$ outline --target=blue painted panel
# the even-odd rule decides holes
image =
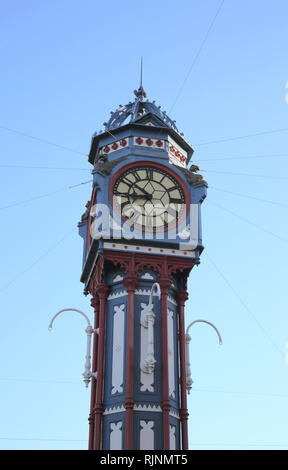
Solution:
[[[134,369],[134,392],[135,400],[152,404],[161,402],[162,398],[162,356],[161,317],[161,304],[157,296],[153,296],[153,310],[155,315],[154,332],[154,354],[156,361],[154,373],[154,392],[145,391],[141,391],[141,371],[140,367],[141,349],[141,325],[140,321],[141,315],[141,303],[145,303],[147,306],[149,299],[149,295],[135,295],[135,309],[134,332],[135,338]],[[150,291],[154,280],[146,283],[142,281],[137,288],[138,290],[143,289]]]
[[[127,312],[127,296],[123,296],[118,298],[107,300],[106,315],[106,325],[105,348],[104,380],[104,397],[103,399],[104,407],[109,407],[113,405],[125,403],[126,383],[125,384],[126,368],[126,348],[125,350],[126,338]],[[112,387],[113,349],[114,348],[113,341],[114,328],[113,321],[115,312],[114,307],[122,305],[124,303],[124,332],[122,332],[124,336],[123,365],[123,391],[121,392],[112,393],[113,385]],[[116,289],[111,289],[109,296],[125,291],[123,284],[119,284]]]
[[[173,332],[174,342],[173,340],[174,348],[174,370],[175,392],[175,398],[170,396],[171,405],[177,409],[180,408],[179,380],[180,374],[179,365],[180,367],[179,358],[179,340],[178,342],[179,335],[178,316],[177,307],[173,304],[169,303],[168,308],[173,311]],[[173,299],[173,295],[171,291],[168,292]]]
[[[78,230],[79,234],[83,240],[83,252],[82,263],[82,267],[83,269],[86,260],[87,252],[86,245],[87,247],[87,231],[88,221],[81,223],[78,224]]]

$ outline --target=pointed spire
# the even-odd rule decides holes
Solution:
[[[142,84],[143,68],[143,56],[141,56],[141,64],[140,79],[140,88],[142,88]]]
[[[139,101],[143,101],[146,96],[147,96],[145,91],[144,91],[142,82],[143,78],[143,56],[141,56],[141,60],[140,75],[140,85],[138,90],[134,90],[134,94],[135,94],[137,100]]]

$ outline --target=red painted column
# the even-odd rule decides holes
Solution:
[[[162,373],[163,373],[162,380],[162,386],[163,390],[162,395],[162,402],[163,424],[163,446],[164,450],[170,450],[170,437],[169,414],[171,406],[169,395],[169,384],[168,361],[168,323],[167,314],[168,304],[167,302],[168,292],[171,285],[171,282],[169,278],[164,277],[160,278],[159,282],[161,290],[161,301],[162,323],[162,362],[163,366]]]
[[[93,376],[91,379],[91,391],[90,408],[90,412],[88,420],[89,424],[89,433],[88,450],[93,450],[94,432],[94,426],[95,418],[94,413],[96,386],[96,380]],[[94,294],[91,300],[91,305],[94,309],[94,329],[97,329],[99,325],[99,300],[98,295]],[[95,332],[93,336],[92,360],[92,372],[95,372],[97,369],[97,354],[98,340],[98,336]]]
[[[125,449],[129,450],[133,449],[133,419],[134,397],[134,303],[135,289],[138,283],[138,277],[132,274],[128,275],[124,280],[124,285],[128,292],[127,309],[127,329],[126,352],[126,394],[125,407],[126,411],[125,430]]]
[[[184,310],[185,302],[188,298],[188,293],[185,291],[179,291],[177,294],[178,305],[179,323],[179,331],[180,353],[180,372],[181,394],[181,402],[180,417],[182,425],[182,450],[188,450],[188,417],[189,415],[187,407],[186,375],[186,369],[185,346],[185,323]]]
[[[95,396],[95,408],[94,406],[95,414],[94,437],[94,443],[93,447],[95,451],[101,449],[101,429],[103,409],[102,401],[103,391],[103,376],[105,336],[105,319],[107,295],[109,290],[109,286],[105,284],[101,284],[96,287],[96,290],[99,296],[99,327],[97,361],[97,374]]]

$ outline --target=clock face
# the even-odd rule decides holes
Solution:
[[[113,203],[116,210],[126,222],[138,228],[145,229],[151,231],[163,231],[175,226],[185,213],[185,198],[183,189],[177,180],[169,173],[157,167],[146,165],[140,165],[129,169],[123,172],[114,183],[113,192]]]

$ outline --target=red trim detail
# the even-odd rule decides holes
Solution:
[[[92,376],[91,383],[91,394],[90,405],[89,426],[89,435],[88,450],[93,450],[94,442],[94,433],[95,415],[95,411],[94,409],[95,405],[96,387],[96,379]],[[97,329],[99,326],[99,297],[95,294],[91,300],[91,305],[94,309],[94,329]],[[93,342],[92,367],[92,372],[95,372],[97,369],[97,361],[98,339],[98,335],[94,333]]]
[[[97,291],[100,299],[99,306],[99,337],[98,341],[97,364],[97,379],[96,383],[95,404],[95,415],[94,438],[94,450],[101,450],[101,429],[103,409],[102,395],[103,391],[103,376],[104,354],[105,332],[105,320],[106,302],[109,289],[109,285],[101,284],[97,286]]]
[[[138,283],[138,277],[131,271],[124,280],[124,285],[126,288],[128,293],[127,306],[127,325],[126,354],[126,396],[125,405],[126,411],[125,434],[125,450],[133,450],[133,419],[134,397],[133,395],[134,391],[134,301],[135,289]]]
[[[169,395],[169,383],[168,360],[168,328],[167,315],[168,305],[167,300],[169,288],[171,285],[171,279],[165,278],[160,278],[159,282],[161,289],[161,299],[162,321],[162,368],[163,372],[162,381],[162,401],[163,423],[163,446],[164,450],[170,450],[170,437],[169,414],[171,406]]]
[[[180,417],[182,425],[182,450],[188,450],[188,417],[186,384],[186,370],[185,347],[185,327],[184,308],[185,302],[188,298],[188,293],[185,291],[179,291],[177,294],[178,306],[179,320],[179,324],[180,362],[180,373],[181,395],[181,402]]]

